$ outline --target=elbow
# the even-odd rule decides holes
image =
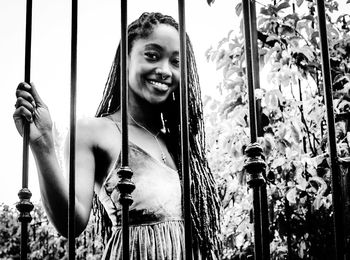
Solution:
[[[69,229],[70,226],[73,226],[74,230],[74,236],[75,238],[79,237],[80,234],[83,233],[86,228],[87,224],[88,223],[84,224],[79,221],[75,220],[74,226],[72,222],[71,225],[68,220],[65,224],[65,225],[56,226],[54,225],[58,233],[62,236],[68,239],[70,230]]]

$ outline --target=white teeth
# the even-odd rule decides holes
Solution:
[[[167,85],[163,83],[158,82],[150,80],[149,82],[153,85],[155,85],[158,89],[163,90],[164,90],[164,91],[168,89],[168,85]]]

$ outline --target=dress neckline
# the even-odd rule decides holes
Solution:
[[[163,167],[165,167],[165,168],[175,172],[178,173],[178,171],[163,163],[159,160],[153,156],[144,149],[138,145],[133,142],[129,140],[128,139],[129,146],[133,146],[137,149],[145,154],[158,164]],[[106,118],[112,121],[116,126],[119,132],[120,134],[121,132],[119,124],[121,124],[121,122],[113,120],[113,118],[109,115],[104,118]],[[119,155],[117,161],[119,161],[119,159],[121,152],[119,152]],[[113,170],[115,167],[114,165]]]
[[[173,172],[177,174],[178,174],[178,171],[163,163],[159,160],[150,154],[148,152],[138,145],[129,140],[129,147],[132,148],[133,148],[143,153],[160,166]],[[121,151],[120,151],[117,162],[118,161],[120,161]]]
[[[137,150],[145,155],[149,158],[159,166],[165,169],[166,170],[168,170],[173,173],[171,174],[177,174],[178,176],[178,171],[163,163],[159,160],[150,154],[144,149],[138,145],[133,142],[129,140],[128,141],[129,146],[132,150],[133,149]],[[120,150],[116,160],[115,160],[111,169],[108,173],[106,177],[103,182],[102,186],[104,185],[106,181],[110,176],[113,172],[115,170],[116,170],[118,165],[120,165],[121,159],[121,150]],[[109,116],[111,115],[106,115],[108,116],[103,117],[111,121],[115,125],[118,130],[119,133],[121,133],[121,131],[119,125],[117,125],[121,123],[114,120]]]

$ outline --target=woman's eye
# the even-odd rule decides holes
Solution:
[[[159,58],[159,55],[157,53],[151,52],[146,52],[145,54],[146,58],[150,60],[155,61]]]
[[[180,62],[178,58],[172,60],[172,64],[176,67],[179,67],[179,64]]]

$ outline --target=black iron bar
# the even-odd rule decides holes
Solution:
[[[32,0],[27,0],[26,11],[26,24],[25,53],[25,72],[24,79],[25,77],[25,82],[30,83],[31,69],[31,53],[32,25]],[[28,181],[27,176],[24,179],[27,186]]]
[[[127,0],[121,0],[121,76],[121,123],[122,142],[121,163],[122,167],[128,167],[129,163],[128,159],[128,94],[128,82],[127,59],[128,50],[127,33]],[[129,204],[125,203],[122,203],[122,244],[123,260],[129,260]]]
[[[251,0],[249,7],[249,15],[250,21],[249,25],[250,29],[251,47],[251,59],[252,63],[253,85],[253,89],[260,89],[259,57],[257,37],[256,9],[256,4],[255,0]],[[259,187],[260,199],[260,204],[261,216],[260,214],[261,222],[261,227],[263,258],[267,260],[270,259],[269,240],[269,231],[268,208],[266,186],[266,182]],[[257,130],[257,135],[262,136],[263,128],[262,130],[261,113],[261,107],[260,100],[255,100],[254,92],[250,94],[253,95],[254,102],[256,105],[255,112],[256,110]]]
[[[27,260],[28,248],[28,223],[32,220],[30,212],[33,208],[33,204],[29,201],[32,195],[28,187],[28,180],[29,158],[29,141],[30,127],[28,121],[24,119],[23,140],[22,169],[22,187],[18,194],[20,200],[21,201],[17,203],[16,207],[20,212],[18,220],[21,222],[21,229],[20,252],[20,260]],[[26,22],[25,45],[25,66],[24,79],[26,83],[30,84],[31,55],[31,49],[32,27],[32,0],[27,0],[26,5]]]
[[[122,148],[123,152],[121,154],[121,160],[122,166],[129,166],[128,149],[128,101],[127,103],[128,97],[128,82],[127,59],[128,52],[127,29],[127,0],[121,0],[121,43],[120,41],[121,49],[121,76],[120,74],[121,80],[121,111],[122,133]]]
[[[188,88],[187,84],[186,43],[185,11],[185,0],[179,0],[178,3],[179,25],[180,47],[180,72],[181,76],[180,83],[180,110],[181,148],[181,168],[183,184],[183,206],[184,214],[185,236],[185,255],[187,260],[192,260],[192,241],[191,208],[191,182],[189,164],[189,136],[188,121],[189,123],[188,114]]]
[[[77,32],[78,10],[78,0],[72,0],[71,21],[71,62],[70,95],[70,125],[69,148],[69,191],[68,214],[68,255],[70,260],[75,259],[75,168],[76,134],[76,93],[77,71]]]
[[[133,173],[129,166],[128,139],[128,74],[127,67],[128,49],[127,26],[127,0],[121,0],[121,61],[120,59],[121,65],[120,77],[121,91],[120,95],[121,101],[121,124],[122,122],[121,131],[122,142],[121,155],[121,166],[116,173],[120,176],[120,180],[117,185],[120,195],[119,201],[122,206],[122,250],[123,260],[129,260],[129,208],[133,201],[131,194],[135,187],[134,183],[131,180]]]
[[[252,72],[253,80],[253,85],[254,89],[258,89],[260,88],[259,65],[259,56],[257,42],[257,35],[256,12],[256,7],[255,0],[250,0],[249,3],[249,18],[250,22],[249,23],[250,33],[251,55]],[[254,94],[256,116],[255,117],[256,120],[257,136],[261,136],[263,135],[261,111],[261,104],[260,100],[256,100]]]
[[[261,215],[262,241],[263,255],[263,259],[267,260],[270,259],[270,248],[269,231],[269,227],[268,208],[267,189],[266,182],[264,182],[260,187],[260,199]]]
[[[328,128],[328,142],[332,180],[333,217],[335,250],[335,254],[334,259],[341,260],[339,259],[344,259],[344,243],[343,210],[342,205],[343,202],[341,190],[341,178],[337,153],[337,149],[335,125],[333,104],[332,93],[333,95],[331,74],[329,57],[327,32],[326,21],[325,5],[323,0],[317,0],[317,6],[319,29],[321,49],[323,85],[326,108],[326,112]]]
[[[121,76],[121,104],[122,142],[122,148],[121,159],[122,167],[128,167],[129,164],[128,159],[128,109],[128,86],[127,55],[128,49],[127,34],[127,0],[121,0]],[[129,205],[123,202],[122,207],[122,244],[123,260],[129,260],[129,225],[128,227],[129,219]]]
[[[259,59],[257,41],[256,10],[255,1],[250,1],[242,0],[244,27],[245,45],[246,65],[246,70],[248,87],[249,109],[250,136],[251,140],[251,144],[247,147],[246,152],[247,158],[245,166],[246,170],[250,174],[249,185],[253,190],[253,202],[254,224],[254,237],[255,259],[269,259],[270,255],[269,248],[269,238],[268,229],[269,225],[268,218],[268,210],[266,188],[264,176],[265,166],[263,152],[260,146],[256,143],[258,134],[258,127],[261,128],[261,120],[258,120],[257,112],[260,114],[260,103],[257,104],[253,90],[260,87],[259,76]]]
[[[248,87],[249,109],[250,136],[251,143],[255,143],[257,139],[256,113],[254,93],[253,78],[251,52],[250,24],[249,1],[245,0],[242,0],[242,4],[244,24],[245,49],[246,67],[246,71]],[[257,189],[253,189],[253,198],[254,220],[254,243],[255,259],[262,259],[258,256],[262,256],[261,225],[260,216],[260,195]]]
[[[257,140],[257,136],[256,113],[256,108],[254,90],[253,74],[252,55],[252,49],[250,25],[250,15],[249,6],[250,0],[242,0],[242,4],[244,24],[245,49],[246,67],[246,71],[248,87],[249,109],[249,117],[250,133],[251,143],[255,143]]]

